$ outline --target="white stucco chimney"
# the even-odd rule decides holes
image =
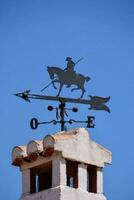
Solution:
[[[112,153],[100,145],[91,140],[88,132],[84,128],[80,128],[75,130],[69,131],[65,131],[57,133],[53,135],[47,135],[43,140],[39,141],[31,141],[25,146],[17,146],[13,148],[12,153],[12,164],[19,167],[22,175],[22,193],[19,200],[86,200],[106,200],[103,191],[103,169],[105,164],[111,164],[112,160]]]

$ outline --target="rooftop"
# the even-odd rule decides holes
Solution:
[[[84,128],[78,128],[80,129],[76,129],[69,131],[64,131],[51,135],[46,135],[41,141],[33,140],[29,141],[27,145],[21,146],[15,146],[12,150],[12,164],[16,166],[22,167],[25,163],[25,165],[30,162],[35,162],[40,157],[44,157],[44,158],[52,156],[53,152],[57,152],[61,153],[62,157],[73,160],[89,164],[92,164],[98,166],[103,167],[105,163],[110,164],[112,163],[112,156],[111,152],[102,146],[91,140],[88,131]]]

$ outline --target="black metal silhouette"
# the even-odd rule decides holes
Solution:
[[[66,74],[66,78],[70,77],[70,74],[72,78],[78,78],[76,72],[75,70],[74,72],[74,66],[80,62],[80,61],[84,59],[82,58],[81,58],[76,62],[75,63],[73,62],[71,57],[67,57],[66,59],[67,63],[67,67],[63,70],[67,73],[64,74]],[[55,79],[53,80],[46,86],[42,89],[41,88],[41,92],[42,92],[48,87],[52,84],[53,84],[54,89],[58,89],[57,88],[54,83],[57,82],[61,83],[60,82],[60,80]],[[71,87],[71,82],[67,84],[67,87]],[[50,78],[53,79],[53,78],[50,74]],[[90,78],[89,79],[90,81]]]
[[[101,110],[106,111],[110,113],[110,109],[109,108],[107,105],[105,105],[110,99],[110,97],[104,97],[106,98],[102,97],[94,96],[89,95],[90,99],[89,100],[87,99],[79,99],[63,97],[46,96],[44,95],[30,94],[30,90],[26,90],[28,91],[25,91],[21,93],[16,93],[15,95],[29,102],[30,102],[30,99],[46,100],[59,101],[60,99],[64,99],[64,102],[72,103],[85,104],[90,105],[89,109],[92,110]]]
[[[71,124],[74,123],[85,123],[87,124],[87,128],[94,128],[94,126],[95,126],[93,122],[95,119],[95,117],[93,116],[88,116],[86,121],[78,121],[73,119],[67,120],[65,120],[65,116],[67,116],[68,118],[67,110],[72,110],[73,112],[77,112],[78,110],[78,108],[74,107],[72,109],[68,108],[66,108],[66,104],[64,100],[65,99],[59,98],[60,103],[58,109],[57,107],[55,108],[52,106],[48,106],[48,110],[51,111],[55,109],[56,111],[56,119],[58,120],[53,120],[45,122],[39,122],[38,119],[34,118],[31,119],[30,124],[31,128],[35,130],[36,129],[37,129],[39,125],[43,124],[47,124],[51,123],[55,125],[58,123],[60,123],[61,127],[61,131],[63,131],[67,130],[67,127],[64,125],[67,123]],[[58,112],[59,111],[61,112]]]
[[[95,118],[92,116],[88,116],[87,120],[85,121],[77,121],[73,119],[67,120],[65,120],[65,116],[68,116],[66,110],[71,110],[75,112],[77,111],[77,108],[71,108],[73,109],[66,108],[66,103],[70,103],[85,104],[90,105],[89,110],[101,110],[106,111],[110,113],[109,107],[105,104],[110,101],[110,97],[105,97],[93,96],[89,95],[89,99],[82,99],[85,92],[86,92],[84,86],[86,81],[87,82],[92,78],[76,73],[75,69],[74,68],[78,62],[79,63],[83,58],[80,59],[76,62],[73,61],[71,57],[67,57],[66,59],[67,63],[67,67],[64,69],[60,69],[62,68],[52,66],[47,68],[51,81],[51,82],[42,89],[41,92],[51,85],[53,85],[54,89],[58,89],[57,88],[55,84],[58,83],[60,84],[59,89],[57,96],[50,96],[35,94],[31,94],[30,92],[32,91],[28,90],[20,93],[16,93],[15,95],[22,98],[23,99],[28,102],[32,99],[45,100],[49,100],[56,101],[60,102],[59,107],[54,108],[51,106],[48,107],[49,112],[50,111],[54,109],[56,110],[56,120],[52,120],[47,122],[40,122],[35,118],[31,119],[30,125],[32,129],[36,129],[40,124],[44,124],[51,123],[55,124],[60,123],[61,127],[61,131],[66,130],[66,128],[65,124],[67,123],[71,124],[75,122],[76,123],[87,123],[87,127],[93,128],[94,127],[94,123],[93,122]],[[75,85],[78,87],[71,89],[72,93],[75,90],[82,90],[82,93],[79,99],[74,98],[60,97],[59,96],[64,85],[68,86],[66,87],[72,87],[70,86]]]
[[[67,72],[62,69],[58,67],[47,67],[48,72],[51,80],[52,80],[52,84],[55,90],[56,89],[58,88],[55,85],[55,83],[60,83],[59,91],[58,92],[57,96],[59,96],[62,89],[64,85],[71,85],[69,86],[74,85],[78,86],[76,87],[78,88],[74,88],[70,91],[78,90],[81,89],[82,90],[82,94],[81,94],[80,98],[83,98],[84,92],[85,94],[85,90],[84,85],[86,80],[87,83],[91,78],[87,76],[88,77],[82,76],[84,75],[72,73],[67,71]],[[55,76],[56,74],[57,78],[55,80]],[[42,91],[45,89],[40,90]]]
[[[110,113],[110,110],[108,106],[104,104],[107,103],[110,99],[110,97],[105,97],[107,98],[102,97],[94,96],[89,95],[90,99],[90,105],[91,107],[89,109],[93,110],[91,109],[96,110],[104,110]]]
[[[67,67],[64,69],[71,73],[75,73],[74,69],[75,63],[73,62],[71,57],[67,57],[66,59],[67,63]]]

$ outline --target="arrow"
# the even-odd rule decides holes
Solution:
[[[110,99],[110,97],[105,97],[93,96],[89,95],[90,99],[89,100],[87,99],[79,99],[63,97],[52,96],[48,96],[35,94],[31,94],[30,91],[31,90],[26,90],[26,91],[19,93],[14,94],[14,95],[19,97],[26,101],[30,102],[30,99],[47,100],[56,101],[60,101],[61,99],[65,101],[65,102],[72,103],[85,104],[90,105],[90,110],[102,110],[106,111],[110,113],[110,110],[108,106],[106,105],[105,105]]]

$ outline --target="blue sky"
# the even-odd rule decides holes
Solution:
[[[65,60],[66,56],[71,56],[75,62],[81,57],[85,58],[76,67],[77,72],[91,77],[91,81],[86,84],[86,93],[84,97],[88,99],[88,95],[111,96],[111,100],[109,103],[111,110],[111,115],[105,112],[89,111],[87,106],[79,105],[79,113],[75,114],[69,112],[70,118],[80,119],[85,119],[87,115],[94,115],[96,118],[96,125],[94,129],[89,130],[92,139],[109,149],[113,154],[113,162],[112,166],[106,166],[104,170],[104,192],[109,200],[120,200],[133,199],[134,162],[133,145],[134,136],[133,131],[133,115],[134,111],[133,107],[134,97],[134,61],[133,57],[134,53],[134,2],[131,0],[82,0],[56,0],[58,1],[50,0],[20,0],[0,0],[0,72],[1,94],[1,101],[0,105],[1,121],[0,129],[1,135],[1,142],[0,149],[1,155],[0,170],[0,199],[9,200],[16,200],[20,197],[21,191],[21,178],[19,170],[11,165],[11,151],[13,146],[25,144],[32,139],[41,139],[47,134],[54,133],[60,129],[57,125],[53,127],[48,125],[39,127],[36,131],[31,130],[29,126],[29,122],[32,117],[37,117],[40,121],[53,119],[54,113],[50,113],[46,110],[48,105],[56,105],[56,102],[38,101],[34,101],[27,103],[11,94],[29,89],[35,93],[40,93],[41,88],[45,86],[50,81],[49,76],[46,70],[46,66],[51,65],[59,66],[65,68],[66,64]],[[71,94],[70,90],[65,88],[62,92],[63,96],[79,97],[80,93],[79,90]],[[43,94],[56,95],[56,91],[50,86]],[[74,124],[68,127],[71,129],[83,126]],[[71,103],[68,107],[73,107]]]

